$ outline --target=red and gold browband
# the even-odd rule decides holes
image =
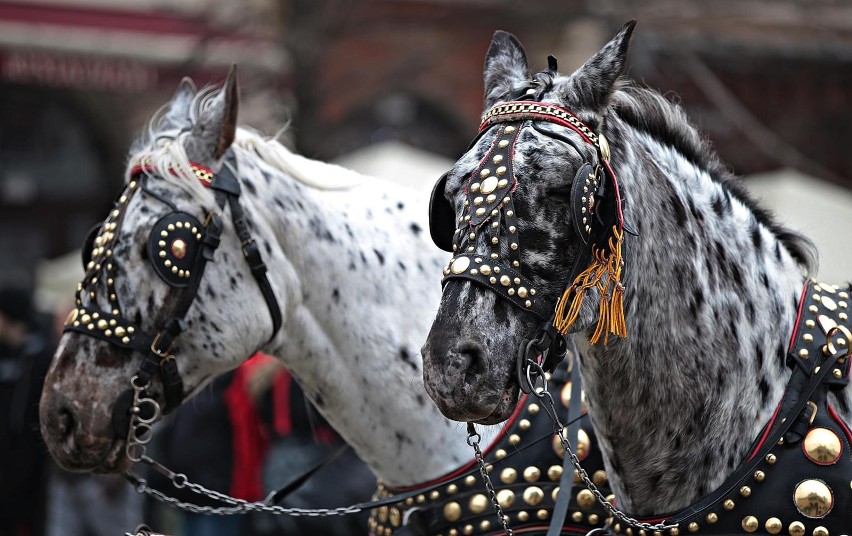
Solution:
[[[213,183],[215,173],[210,169],[194,162],[190,162],[190,167],[194,175],[204,187],[209,188]],[[153,165],[152,160],[150,156],[144,156],[137,160],[129,172],[131,177],[143,172],[159,172]],[[173,166],[168,169],[175,174]]]

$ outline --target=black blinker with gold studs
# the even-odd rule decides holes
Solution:
[[[189,282],[192,270],[195,265],[200,243],[203,237],[204,227],[194,216],[183,212],[173,212],[163,217],[155,223],[149,236],[148,247],[149,260],[158,276],[171,286],[176,287],[185,287]]]

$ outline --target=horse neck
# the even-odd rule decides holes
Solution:
[[[752,212],[707,173],[675,151],[613,117],[606,132],[613,146],[613,165],[625,197],[625,218],[638,229],[639,237],[626,235],[623,252],[627,338],[595,346],[582,343],[583,371],[592,415],[620,505],[641,516],[670,512],[687,505],[719,486],[747,454],[747,449],[780,400],[789,373],[784,359],[804,276],[776,235],[756,220]]]
[[[425,208],[416,192],[363,177],[334,166],[290,155],[296,163],[308,164],[313,179],[357,179],[362,185],[340,191],[316,189],[266,166],[260,178],[242,178],[246,212],[274,233],[269,257],[270,274],[283,297],[284,327],[270,353],[279,357],[296,378],[309,399],[382,481],[391,486],[406,486],[436,478],[473,459],[461,425],[443,418],[423,389],[419,351],[440,298],[440,288],[435,279],[446,259],[428,240]]]

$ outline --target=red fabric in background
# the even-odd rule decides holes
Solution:
[[[265,458],[269,445],[269,432],[261,420],[255,403],[248,390],[248,380],[257,366],[264,364],[274,358],[261,354],[256,354],[237,369],[233,380],[224,393],[224,399],[232,429],[233,462],[231,495],[245,500],[254,501],[263,498],[264,493],[261,475],[262,463]]]

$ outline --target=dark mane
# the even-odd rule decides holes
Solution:
[[[641,86],[627,79],[621,83],[610,99],[610,111],[632,128],[646,133],[663,144],[672,147],[693,164],[703,169],[731,195],[749,208],[757,221],[769,229],[797,262],[810,274],[815,274],[818,264],[817,248],[811,240],[797,232],[778,223],[770,211],[760,206],[742,185],[738,178],[727,169],[712,146],[693,125],[681,107],[667,99],[657,92]]]

